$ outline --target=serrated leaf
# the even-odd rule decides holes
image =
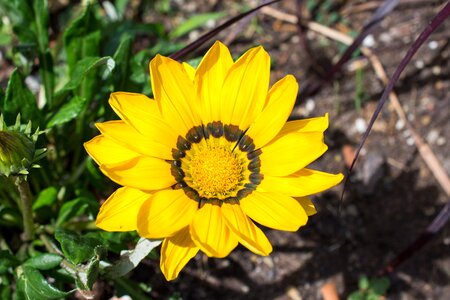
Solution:
[[[54,268],[60,264],[63,259],[60,255],[52,253],[43,253],[28,259],[23,264],[23,266],[27,266],[35,268],[41,270],[48,270]]]
[[[107,269],[107,273],[113,278],[121,277],[129,272],[133,269],[156,247],[161,244],[161,240],[152,240],[141,238],[136,245],[135,249],[127,251],[123,251],[121,254],[120,260],[113,265]]]
[[[57,192],[58,192],[56,188],[51,186],[41,191],[38,195],[32,206],[32,209],[35,210],[45,206],[50,206],[56,202],[57,198]]]
[[[79,264],[87,261],[95,255],[94,249],[101,243],[99,239],[88,234],[83,236],[81,236],[69,231],[58,229],[55,234],[56,240],[61,244],[61,248],[65,256],[70,261],[75,264]]]
[[[82,98],[75,95],[71,100],[62,106],[50,119],[47,123],[47,128],[50,128],[54,126],[63,124],[68,122],[77,117],[81,112],[86,102],[86,98]]]
[[[225,16],[227,14],[224,12],[213,12],[215,13],[210,13],[196,14],[180,24],[179,26],[175,27],[172,31],[169,36],[172,38],[175,38],[180,37],[185,34],[199,27],[204,25],[207,21],[214,20],[216,20]]]
[[[46,281],[42,274],[36,269],[28,266],[22,266],[23,273],[22,274],[24,278],[24,289],[26,297],[31,300],[46,299],[55,299],[65,297],[70,293],[59,290],[55,287]]]

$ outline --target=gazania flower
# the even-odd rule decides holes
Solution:
[[[140,94],[118,92],[111,95],[109,102],[121,120],[96,124],[101,134],[85,144],[88,153],[99,165],[104,174],[122,186],[101,207],[96,223],[98,227],[108,231],[137,231],[143,238],[164,239],[161,249],[161,268],[167,280],[175,279],[186,264],[200,250],[210,257],[226,257],[239,243],[258,255],[267,255],[273,250],[270,242],[255,222],[270,228],[287,231],[296,231],[307,222],[309,216],[316,212],[313,203],[305,196],[325,190],[339,183],[344,177],[304,168],[325,152],[328,148],[323,142],[323,132],[328,126],[327,116],[285,123],[295,103],[298,87],[295,77],[288,75],[269,88],[270,58],[262,47],[251,48],[234,62],[227,48],[217,41],[206,54],[197,69],[158,54],[150,63],[151,83],[155,100]]]

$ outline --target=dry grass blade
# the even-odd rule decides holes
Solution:
[[[412,136],[421,156],[446,194],[450,197],[450,179],[438,159],[429,146],[417,133],[417,132],[407,118],[402,108],[399,100],[396,94],[392,91],[388,94],[391,102],[398,116],[406,125]],[[327,37],[345,44],[350,45],[354,42],[353,38],[336,30],[314,22],[308,22],[303,24],[310,30]],[[369,48],[361,47],[361,51],[369,60],[376,74],[383,83],[383,84],[387,85],[389,81],[385,70],[377,56],[373,54]],[[297,16],[285,13],[270,7],[266,7],[261,10],[265,14],[284,21],[295,24],[297,23]]]

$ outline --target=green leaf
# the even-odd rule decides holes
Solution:
[[[348,296],[347,300],[366,300],[365,294],[362,293],[364,292],[358,291],[352,293]]]
[[[73,90],[78,87],[79,87],[85,77],[89,75],[90,72],[101,66],[105,65],[110,68],[114,64],[110,62],[114,60],[111,57],[107,56],[105,57],[87,57],[78,61],[69,81],[60,91],[58,91],[56,96],[59,100],[63,98],[69,91]]]
[[[380,277],[382,278],[375,278],[370,281],[370,287],[372,291],[378,295],[384,295],[387,291],[390,285],[390,283],[389,279],[385,277]]]
[[[50,119],[47,123],[47,128],[50,128],[54,126],[63,124],[68,122],[77,117],[81,112],[86,102],[86,98],[82,98],[75,95],[71,100],[63,105]]]
[[[12,120],[13,118],[15,119],[17,114],[20,113],[23,120],[31,120],[38,123],[40,119],[39,110],[37,106],[35,98],[31,92],[24,83],[24,79],[17,69],[12,73],[7,86],[5,99],[2,112],[9,114],[9,119],[5,118],[7,122]]]
[[[101,244],[99,239],[89,234],[82,236],[76,234],[72,232],[60,229],[56,230],[55,237],[61,245],[62,250],[67,259],[73,263],[78,264],[84,262],[88,260],[95,255],[94,249]]]
[[[361,276],[363,277],[360,277],[358,285],[360,290],[365,290],[369,288],[369,279],[365,276]]]
[[[189,32],[205,24],[207,21],[212,20],[216,20],[225,16],[227,14],[224,12],[213,12],[215,13],[210,13],[196,14],[176,27],[174,29],[170,34],[170,38],[176,38],[180,37]]]
[[[133,39],[132,37],[127,35],[122,40],[113,56],[113,58],[117,65],[117,69],[114,73],[114,79],[116,88],[120,90],[126,90],[126,84],[128,80],[130,71],[130,64],[131,50]]]
[[[41,270],[48,270],[53,268],[59,265],[63,259],[60,255],[52,253],[43,253],[30,258],[23,263],[23,266],[27,266],[35,268]]]
[[[9,279],[8,276],[1,276],[0,279],[1,284],[0,287],[0,299],[12,299],[12,283]]]
[[[51,186],[41,191],[38,195],[32,206],[32,209],[35,210],[39,209],[39,208],[47,206],[52,206],[50,205],[54,204],[57,199],[57,195],[58,191],[55,187]]]
[[[39,47],[42,53],[46,51],[48,47],[48,19],[49,17],[47,0],[34,0],[34,12],[36,27],[36,31]]]
[[[77,273],[76,284],[78,289],[82,291],[91,291],[94,284],[98,276],[99,272],[99,257],[95,257],[90,260],[90,262],[83,268],[79,268],[80,271]]]
[[[64,203],[59,212],[58,217],[56,221],[56,227],[60,227],[63,223],[76,216],[78,216],[84,213],[87,208],[88,208],[89,204],[84,198],[77,198],[75,199]]]
[[[64,292],[58,289],[46,281],[42,274],[34,268],[26,266],[21,267],[23,271],[22,275],[24,278],[24,291],[27,298],[31,300],[46,299],[55,299],[64,297],[68,295],[68,292]]]
[[[6,250],[0,250],[0,275],[3,274],[7,273],[9,268],[15,267],[19,265],[20,263],[18,259],[8,251]]]
[[[55,226],[60,227],[66,222],[72,218],[79,216],[86,213],[91,216],[98,212],[99,206],[97,202],[90,193],[86,192],[79,193],[79,197],[65,203],[64,203],[59,212]]]
[[[161,240],[152,240],[141,238],[136,245],[135,249],[128,251],[124,251],[121,255],[120,260],[112,266],[107,268],[107,273],[113,278],[121,277],[129,272],[136,267],[140,262],[143,259],[156,247],[161,244]]]
[[[63,35],[63,40],[65,48],[69,72],[70,74],[76,67],[76,66],[81,59],[87,56],[97,56],[99,53],[100,34],[96,33],[100,28],[99,22],[97,20],[92,6],[87,4],[82,14],[71,23],[65,31]]]
[[[10,207],[4,206],[5,205],[0,205],[0,223],[1,225],[10,226],[21,226],[22,222],[21,214],[16,210]]]

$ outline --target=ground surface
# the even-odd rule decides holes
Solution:
[[[177,293],[185,299],[321,299],[321,287],[328,281],[334,282],[342,298],[357,289],[358,277],[363,274],[373,275],[420,234],[448,200],[415,147],[408,131],[388,103],[378,120],[364,149],[339,212],[341,186],[313,198],[319,213],[311,218],[307,226],[296,233],[265,230],[275,248],[270,257],[259,257],[240,247],[225,259],[210,259],[199,254],[188,266],[177,281],[170,283],[163,282],[160,274],[150,275],[154,297],[161,297]],[[294,113],[294,117],[312,117],[330,113],[330,127],[325,137],[330,149],[314,167],[330,172],[346,172],[346,160],[360,139],[384,87],[366,59],[356,59],[347,65],[334,82],[325,84],[317,94],[300,99]],[[450,93],[450,50],[449,46],[450,22],[446,21],[417,54],[404,73],[396,89],[404,110],[417,131],[428,143],[446,169],[450,174]],[[232,52],[236,54],[253,45],[261,44],[270,52],[273,62],[273,82],[290,72],[299,79],[300,85],[334,62],[345,46],[311,32],[307,34],[307,42],[314,56],[310,57],[302,47],[295,25],[260,13],[250,26],[233,28],[220,36],[222,40],[233,39],[235,31],[244,31],[231,42]],[[450,296],[450,232],[448,224],[440,234],[397,269],[392,278],[392,285],[388,294],[388,299],[444,299]],[[385,19],[366,42],[380,59],[388,74],[392,74],[414,39],[438,11],[445,1],[401,1],[396,10]],[[381,1],[336,1],[339,5],[325,12],[320,6],[308,17],[324,19],[321,23],[344,32],[359,31]],[[181,19],[197,10],[236,9],[236,5],[211,1],[198,1],[185,7],[179,6]],[[272,7],[290,14],[295,14],[295,1],[286,1]],[[359,112],[355,106],[355,96],[359,88],[362,102]],[[327,20],[332,12],[339,15],[338,23]],[[359,64],[363,66],[358,72],[351,69]],[[156,268],[158,263],[150,262]]]

